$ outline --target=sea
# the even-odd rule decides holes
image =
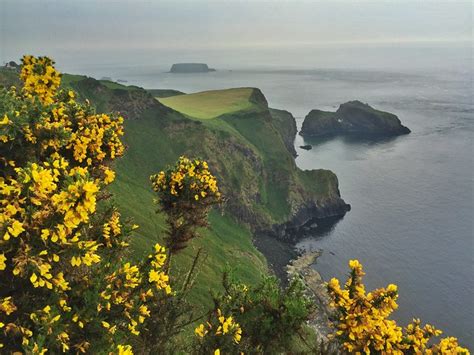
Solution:
[[[313,109],[335,111],[342,102],[358,99],[378,109],[395,113],[412,134],[382,140],[360,140],[340,137],[328,139],[304,139],[298,135],[295,144],[298,155],[296,162],[301,169],[329,169],[337,173],[341,195],[353,208],[343,218],[287,248],[302,250],[322,250],[322,255],[314,266],[326,281],[333,277],[345,280],[348,273],[348,260],[357,258],[364,266],[366,288],[370,289],[394,283],[399,287],[399,308],[392,316],[403,325],[417,317],[443,330],[445,336],[457,336],[463,345],[474,349],[474,321],[473,148],[474,118],[472,61],[458,67],[425,68],[422,64],[410,69],[409,62],[396,68],[310,68],[286,68],[245,65],[219,68],[216,72],[193,74],[170,74],[165,66],[106,66],[97,69],[85,68],[82,73],[94,72],[97,78],[104,75],[147,88],[177,89],[187,93],[205,90],[235,87],[259,87],[265,95],[271,107],[288,110],[293,114],[300,128],[306,114]],[[308,151],[299,147],[311,143],[312,149]]]

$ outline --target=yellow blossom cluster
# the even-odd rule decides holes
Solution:
[[[214,353],[220,354],[219,346],[223,347],[235,345],[240,343],[242,336],[242,330],[239,324],[235,322],[234,318],[231,316],[227,317],[223,315],[222,311],[218,308],[216,312],[213,313],[211,318],[205,324],[201,324],[195,328],[195,334],[200,340],[204,348],[208,348],[209,347],[214,348]]]
[[[221,194],[217,185],[217,179],[210,171],[207,162],[199,159],[191,159],[181,156],[175,165],[150,177],[153,189],[157,194],[158,197],[155,202],[159,205],[161,210],[167,215],[167,223],[169,226],[169,234],[166,241],[166,246],[172,254],[185,248],[188,241],[197,236],[197,228],[207,226],[207,216],[209,211],[212,206],[221,202]]]
[[[122,225],[120,219],[120,213],[116,210],[114,210],[108,220],[108,221],[103,224],[102,229],[103,243],[109,248],[116,246],[123,247],[127,247],[129,244],[125,241],[118,238],[122,233]]]
[[[123,339],[136,336],[147,327],[146,323],[157,300],[171,293],[168,276],[162,269],[167,255],[159,244],[149,259],[135,265],[123,259],[128,237],[134,228],[120,220],[120,213],[108,203],[104,187],[114,180],[115,174],[110,167],[111,161],[123,154],[123,119],[117,115],[97,114],[89,104],[76,101],[77,94],[70,90],[59,90],[61,75],[53,66],[53,61],[45,57],[24,56],[20,77],[24,85],[22,89],[0,89],[0,347],[9,353],[21,352],[39,354],[68,352],[81,353],[90,352],[97,344],[101,344],[103,352],[133,353],[130,345],[119,345]]]
[[[218,188],[216,179],[209,170],[207,162],[197,159],[190,159],[181,155],[175,167],[166,171],[162,171],[155,175],[151,176],[152,185],[154,190],[159,193],[160,198],[168,194],[176,199],[183,198],[193,199],[197,201],[201,199],[212,198],[220,198],[221,195]]]
[[[366,293],[362,280],[364,273],[361,263],[357,260],[349,260],[350,276],[342,289],[339,282],[336,278],[330,280],[327,286],[332,301],[331,306],[336,308],[339,315],[336,334],[344,349],[351,353],[359,353],[410,354],[414,353],[469,354],[468,350],[458,346],[456,338],[442,339],[439,345],[428,346],[429,340],[433,337],[439,336],[442,332],[428,324],[423,327],[420,326],[420,320],[416,319],[403,330],[394,320],[387,319],[398,306],[396,302],[398,295],[397,286],[392,284],[385,288],[382,288]],[[456,349],[456,352],[440,352],[443,343],[445,348]]]
[[[70,142],[66,147],[73,150],[74,159],[79,162],[85,161],[88,166],[102,162],[106,158],[114,159],[118,156],[122,156],[124,148],[119,137],[123,135],[123,118],[121,117],[114,119],[105,114],[95,114],[89,116],[87,120],[80,120],[71,135]],[[113,173],[110,169],[106,171],[106,181],[113,181]]]
[[[123,313],[127,323],[126,327],[131,334],[136,335],[140,334],[139,329],[151,315],[149,308],[149,303],[153,300],[159,292],[164,291],[167,295],[171,294],[171,288],[168,275],[162,269],[166,258],[165,249],[156,243],[154,253],[149,256],[148,261],[144,267],[126,262],[122,267],[106,277],[107,286],[100,294],[101,300],[97,306],[97,312],[108,311],[115,306],[120,306],[124,309]],[[103,322],[102,326],[108,330],[112,334],[116,332],[116,327],[111,325],[107,322]],[[145,275],[150,275],[147,279]]]
[[[53,66],[54,62],[48,57],[36,57],[29,55],[22,58],[22,67],[20,77],[23,80],[24,84],[23,90],[27,97],[31,99],[37,98],[44,104],[48,105],[54,103],[54,95],[59,87],[61,80],[61,75]]]
[[[118,345],[117,348],[117,355],[133,355],[132,347],[129,345]]]
[[[165,264],[166,258],[166,253],[165,248],[158,244],[156,244],[154,248],[156,253],[149,255],[150,268],[148,272],[148,281],[154,285],[157,290],[165,290],[166,294],[171,294],[171,288],[169,284],[169,276],[162,270]]]
[[[443,339],[439,342],[439,343],[433,346],[429,349],[427,349],[426,354],[430,355],[433,354],[469,354],[469,351],[465,348],[461,347],[458,343],[458,342],[457,338],[453,337],[448,337]]]

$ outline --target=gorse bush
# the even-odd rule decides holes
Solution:
[[[242,328],[242,340],[239,347],[243,351],[253,353],[278,353],[291,351],[294,342],[302,336],[303,328],[314,310],[314,302],[306,294],[305,288],[300,278],[293,278],[287,287],[283,288],[275,277],[266,277],[259,284],[248,286],[235,279],[231,273],[225,273],[223,280],[224,293],[214,297],[214,301],[217,312],[222,312],[233,315],[234,319]],[[213,332],[214,327],[208,331]]]
[[[328,284],[328,289],[332,302],[332,306],[337,309],[339,316],[337,324],[337,337],[341,341],[343,349],[350,352],[366,353],[405,354],[469,354],[468,350],[459,346],[456,338],[450,337],[441,340],[438,344],[430,345],[429,341],[433,337],[439,336],[442,332],[427,324],[421,328],[419,319],[414,319],[412,323],[403,329],[393,320],[387,319],[398,306],[396,302],[398,297],[397,286],[392,284],[386,288],[382,288],[366,293],[362,280],[364,273],[361,264],[356,260],[349,261],[350,276],[342,289],[338,280],[333,277]]]
[[[166,240],[166,245],[171,253],[175,253],[185,248],[188,241],[197,236],[197,228],[208,226],[207,216],[211,207],[220,202],[221,197],[215,176],[210,172],[207,162],[197,159],[191,159],[181,156],[175,166],[150,177],[154,191],[158,194],[156,202],[159,206],[160,211],[164,212],[167,216],[166,222],[169,228],[169,234]]]
[[[123,119],[116,115],[96,114],[89,105],[76,102],[74,91],[59,90],[61,74],[57,73],[50,58],[26,56],[22,59],[21,78],[24,84],[23,88],[1,89],[0,94],[0,327],[0,346],[4,352],[49,353],[68,352],[109,352],[131,353],[131,347],[126,342],[141,334],[151,316],[150,309],[171,293],[168,277],[163,271],[166,256],[163,248],[157,244],[148,259],[137,265],[126,260],[128,245],[127,239],[133,228],[120,220],[120,213],[107,201],[108,193],[103,190],[116,176],[109,166],[112,160],[124,153],[124,147],[121,141]]]

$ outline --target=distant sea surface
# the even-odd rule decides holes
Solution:
[[[359,259],[364,265],[368,289],[394,283],[399,286],[399,308],[393,316],[404,324],[416,316],[444,330],[444,335],[457,336],[464,344],[474,349],[474,335],[473,158],[474,109],[471,71],[401,71],[339,70],[316,70],[226,70],[202,74],[173,74],[157,71],[132,72],[124,70],[117,73],[117,78],[148,88],[170,88],[187,92],[234,87],[251,86],[260,88],[267,98],[271,107],[285,109],[293,113],[300,128],[304,117],[311,109],[336,110],[340,103],[355,99],[366,102],[378,109],[393,112],[412,130],[412,134],[378,142],[340,138],[325,140],[303,140],[299,135],[295,143],[298,153],[297,164],[303,169],[325,168],[334,171],[338,176],[342,197],[352,205],[352,210],[332,228],[299,242],[297,247],[305,250],[322,249],[323,253],[315,267],[326,280],[334,276],[344,280],[348,271],[347,264],[349,259]],[[313,149],[308,151],[297,148],[304,144],[313,144]]]

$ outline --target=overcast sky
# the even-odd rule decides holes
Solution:
[[[415,0],[407,1],[339,1],[335,0],[321,1],[224,1],[164,1],[60,0],[56,1],[44,0],[0,0],[0,60],[4,61],[20,57],[23,53],[46,54],[65,60],[73,54],[82,53],[83,57],[92,53],[100,57],[133,52],[172,51],[183,53],[201,50],[252,49],[259,50],[297,47],[390,45],[394,43],[412,45],[466,45],[472,41],[472,2]]]

